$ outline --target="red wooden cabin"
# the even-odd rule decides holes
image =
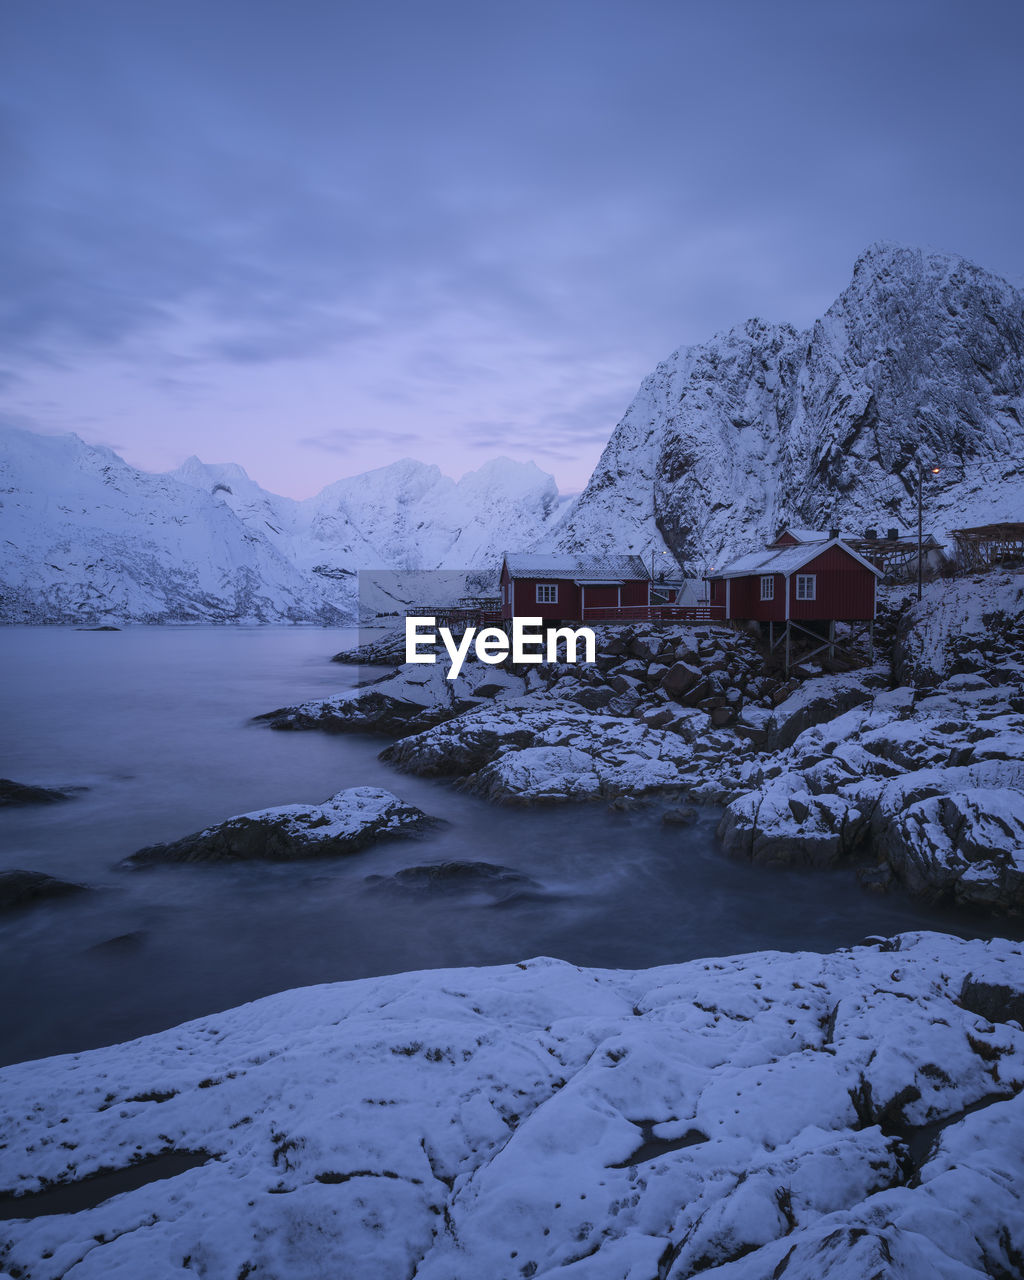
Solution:
[[[710,603],[724,606],[724,618],[768,622],[809,622],[872,621],[875,616],[875,590],[880,571],[837,536],[819,535],[815,541],[803,541],[788,529],[771,547],[739,558],[709,574]]]
[[[500,578],[502,618],[508,620],[514,617],[538,617],[551,621],[585,621],[599,610],[616,610],[637,606],[650,607],[650,572],[638,555],[628,555],[582,558],[542,553],[506,554],[503,559]]]

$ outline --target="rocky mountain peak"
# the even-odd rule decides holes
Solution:
[[[936,463],[942,472],[927,484],[927,522],[942,541],[954,527],[1020,516],[1024,429],[1024,298],[1010,284],[960,257],[888,243],[871,245],[855,264],[852,281],[824,315],[805,332],[756,319],[671,355],[644,382],[604,452],[586,489],[559,525],[554,541],[561,549],[648,552],[665,547],[697,569],[765,541],[781,523],[860,530],[868,525],[909,526],[915,522],[918,464]]]

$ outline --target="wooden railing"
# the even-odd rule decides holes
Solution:
[[[725,619],[725,605],[696,604],[692,605],[651,605],[584,608],[583,622],[663,622],[708,623]]]
[[[584,608],[582,619],[565,619],[566,622],[581,621],[585,623],[676,622],[695,624],[723,621],[725,617],[725,605],[698,604],[694,605],[656,605]],[[409,607],[407,616],[433,616],[437,625],[459,630],[471,625],[478,627],[503,625],[502,610],[482,610],[446,605]]]

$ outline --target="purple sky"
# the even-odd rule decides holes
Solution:
[[[1024,8],[1017,0],[909,1],[575,0],[34,0],[0,8],[0,419],[113,445],[134,465],[162,471],[195,452],[207,461],[240,461],[268,489],[304,497],[334,479],[411,455],[457,475],[499,453],[539,463],[568,491],[581,487],[641,378],[672,350],[755,315],[806,325],[847,284],[856,255],[875,239],[890,239],[960,252],[1020,285],[1024,280],[1022,131]]]

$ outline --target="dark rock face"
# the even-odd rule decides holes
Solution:
[[[874,671],[808,681],[775,709],[762,728],[762,742],[777,753],[750,768],[752,790],[729,801],[718,831],[725,850],[764,863],[828,865],[844,860],[863,861],[857,876],[874,893],[899,883],[920,898],[1004,914],[1024,914],[1024,578],[995,571],[985,576],[929,584],[922,600],[888,612],[898,623],[894,673],[913,684],[880,691]]]
[[[355,698],[344,701],[338,700],[330,708],[325,702],[312,707],[283,708],[256,716],[255,720],[267,722],[275,730],[287,731],[319,728],[328,732],[376,732],[392,736],[419,731],[451,717],[472,704],[440,703],[435,707],[426,708],[416,703],[371,690]]]
[[[1010,985],[1006,982],[993,981],[971,973],[965,979],[960,993],[959,1002],[963,1008],[994,1023],[1005,1023],[1012,1020],[1024,1026],[1024,989],[1019,985]]]
[[[405,659],[405,641],[404,630],[338,653],[332,657],[331,662],[347,665],[376,665],[392,667],[403,663]]]
[[[732,745],[735,764],[763,742],[773,709],[801,686],[797,677],[781,682],[777,672],[766,670],[765,656],[752,635],[719,625],[643,624],[597,627],[597,661],[579,665],[556,661],[516,666],[506,663],[491,667],[470,659],[455,682],[447,680],[442,666],[403,666],[390,674],[333,697],[283,709],[256,717],[279,730],[321,729],[330,732],[375,732],[402,740],[417,737],[415,771],[428,776],[466,776],[486,767],[499,751],[544,745],[531,732],[518,732],[502,719],[500,742],[476,712],[487,705],[504,706],[511,698],[526,707],[556,701],[647,728],[668,730],[690,745],[709,735],[707,754],[720,757],[724,740],[715,736],[725,730]],[[456,731],[438,738],[445,751],[421,750],[424,732],[452,722]],[[384,753],[385,760],[408,768],[409,753],[397,747]],[[571,766],[578,782],[571,789],[577,798],[586,791],[581,760]],[[731,789],[728,784],[713,789],[716,803]],[[508,799],[504,782],[495,798]],[[701,789],[703,798],[708,775],[703,771]]]
[[[480,723],[475,720],[459,724],[459,733],[437,738],[438,747],[431,752],[424,750],[424,741],[419,734],[391,745],[381,752],[380,759],[427,777],[465,777],[488,765],[504,749],[534,746],[535,734],[531,725],[525,724],[520,728],[514,727],[506,732],[489,722]]]
[[[506,669],[473,661],[467,663],[458,679],[449,682],[444,664],[426,665],[405,665],[362,686],[331,697],[273,711],[254,717],[277,730],[320,729],[329,732],[370,732],[399,737],[433,727],[468,710],[504,696],[515,696],[524,693],[524,681]]]
[[[468,660],[457,680],[448,681],[441,666],[407,666],[354,690],[259,717],[276,728],[387,733],[397,739],[380,758],[421,776],[456,778],[498,804],[617,798],[666,788],[701,802],[724,803],[739,793],[739,770],[766,736],[774,709],[802,686],[798,677],[782,682],[751,634],[714,624],[640,624],[596,628],[597,656],[593,663],[486,664]],[[822,697],[816,714],[804,713],[804,723],[834,712],[840,704]],[[814,667],[813,682],[821,685],[820,667]]]
[[[549,695],[515,700],[470,712],[460,718],[392,744],[380,756],[398,768],[426,777],[461,777],[462,785],[496,803],[557,803],[600,799],[631,804],[638,795],[664,790],[719,804],[725,777],[734,789],[736,780],[729,771],[736,767],[738,739],[732,734],[711,730],[702,712],[681,713],[698,723],[696,728],[673,724],[667,729],[652,727],[637,718],[589,713],[567,701]]]
[[[585,686],[577,691],[566,695],[571,700],[588,710],[597,711],[604,710],[615,700],[615,694],[613,688],[606,686]]]
[[[463,862],[455,861],[404,868],[389,876],[374,875],[366,878],[366,883],[376,888],[395,889],[420,893],[469,893],[481,891],[496,897],[506,897],[511,894],[520,895],[525,891],[534,892],[542,890],[542,886],[531,877],[508,867],[482,862]]]
[[[22,784],[6,779],[0,779],[0,807],[8,807],[55,803],[71,799],[71,793],[65,790]]]
[[[225,822],[170,843],[153,845],[139,850],[127,860],[136,865],[151,863],[249,860],[280,861],[355,853],[379,839],[420,833],[435,822],[416,807],[404,803],[389,792],[376,788],[364,787],[342,791],[320,806],[285,806],[233,817]]]
[[[944,469],[929,486],[929,517],[937,531],[1013,517],[1019,508],[1017,468],[1007,463],[1024,453],[1024,299],[1008,283],[957,257],[884,244],[871,247],[856,263],[850,285],[809,332],[755,320],[671,356],[646,379],[613,435],[588,485],[560,527],[556,543],[563,551],[645,551],[665,543],[681,562],[706,566],[770,539],[783,522],[826,529],[835,523],[859,532],[886,522],[910,528],[916,518],[917,456],[940,459]],[[765,501],[765,475],[774,478]]]
[[[668,808],[662,815],[661,822],[666,825],[687,826],[692,825],[698,820],[698,812],[693,806]]]
[[[694,718],[680,709],[696,709],[710,728],[741,726],[752,709],[765,713],[799,687],[799,679],[781,683],[777,675],[766,672],[764,656],[752,636],[716,625],[689,626],[640,624],[597,628],[598,656],[595,665],[583,668],[555,663],[540,664],[535,675],[548,691],[591,710],[642,721],[649,726],[674,728],[690,740],[694,733]]]
[[[673,664],[660,679],[660,685],[671,697],[677,697],[686,693],[697,684],[701,677],[701,671],[685,662],[680,661]]]
[[[16,909],[46,898],[61,897],[86,891],[86,886],[62,880],[44,873],[32,870],[13,869],[0,872],[0,910]]]
[[[871,680],[852,676],[846,679],[817,678],[809,681],[776,707],[761,745],[767,750],[777,750],[791,746],[806,729],[826,722],[849,710],[870,700],[873,692],[884,682],[877,674]]]

